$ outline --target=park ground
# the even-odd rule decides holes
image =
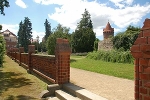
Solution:
[[[27,73],[27,72],[24,68],[20,66],[9,58],[10,57],[5,56],[5,60],[4,67],[0,68],[0,100],[35,100],[39,99],[39,94],[45,89],[46,89],[47,84],[42,81],[36,77],[32,75]]]
[[[133,73],[133,64],[122,64],[108,63],[99,61],[95,61],[88,59],[83,59],[86,57],[78,56],[71,56],[71,66],[75,67],[75,68],[71,68],[71,79],[70,81],[75,84],[81,86],[90,91],[94,93],[102,96],[106,98],[108,98],[108,100],[128,100],[133,100],[134,94],[134,88]],[[33,75],[27,73],[27,72],[24,68],[20,66],[15,62],[7,56],[5,56],[5,60],[4,67],[0,67],[0,100],[40,100],[39,96],[42,91],[46,89],[47,86],[48,85]],[[93,72],[85,71],[83,71],[88,69],[84,68],[92,69]],[[84,70],[77,69],[76,68],[78,66]],[[95,69],[101,70],[100,73],[95,71],[97,70]],[[88,62],[90,62],[92,65],[88,64],[84,64]],[[117,75],[113,75],[112,73],[117,73]],[[84,67],[79,66],[78,64],[82,65]],[[93,65],[91,62],[95,63]],[[102,64],[107,65],[107,67]],[[128,76],[125,75],[128,73]],[[90,66],[94,66],[94,68],[92,67]],[[106,75],[102,75],[104,74],[108,74]],[[121,78],[117,78],[117,77],[121,77]],[[121,79],[123,78],[127,78],[125,79]],[[102,73],[104,73],[103,74],[99,74]],[[127,69],[129,70],[124,70]]]

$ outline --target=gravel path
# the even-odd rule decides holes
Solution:
[[[81,70],[82,69],[71,68],[70,71],[71,69],[70,75],[71,73],[70,79],[71,79],[70,81],[75,84],[84,88],[96,94],[106,98],[109,100],[134,100],[134,81],[110,76],[105,75],[92,72]]]

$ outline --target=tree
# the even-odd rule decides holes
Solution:
[[[46,46],[47,42],[44,41],[40,42],[39,46],[40,45],[41,52],[46,52],[47,51],[47,47]]]
[[[40,45],[41,48],[40,48],[42,52],[46,52],[47,50],[46,46],[46,42],[48,38],[52,33],[51,30],[51,26],[47,19],[46,19],[44,24],[45,28],[45,32],[44,41],[41,42]]]
[[[69,28],[64,27],[60,24],[59,23],[57,27],[53,29],[53,33],[48,37],[47,42],[47,46],[48,54],[49,54],[53,55],[55,50],[56,43],[56,39],[59,38],[67,39],[70,40],[70,36],[71,36],[69,33]]]
[[[89,52],[94,50],[94,42],[96,38],[95,33],[93,31],[93,27],[91,19],[89,12],[85,9],[84,13],[82,15],[81,21],[78,23],[77,28],[75,31],[75,32],[72,33],[71,42],[73,51],[76,52]]]
[[[137,38],[139,33],[140,33],[140,28],[139,27],[135,27],[130,25],[126,28],[128,29],[124,32],[121,32],[116,35],[116,36],[112,38],[113,45],[115,49],[119,50],[120,49],[126,51],[130,49],[130,48],[134,43]]]
[[[3,65],[3,63],[5,52],[5,42],[4,37],[0,35],[0,67],[4,66]]]
[[[2,25],[0,25],[0,32],[2,29]]]
[[[17,36],[18,36],[18,47],[22,45],[20,44],[24,44],[22,43],[23,41],[22,42],[23,39],[23,35],[22,37],[23,32],[22,34],[23,29],[23,25],[22,20],[19,24],[19,28]]]
[[[91,22],[91,17],[89,16],[91,16],[87,10],[85,8],[84,14],[83,12],[81,20],[78,24],[77,29],[88,28],[89,28],[93,29],[92,20]]]
[[[19,25],[18,38],[18,43],[22,48],[23,46],[26,53],[28,50],[28,45],[32,44],[31,43],[32,35],[32,24],[29,18],[27,17],[25,17],[24,22],[21,21]]]
[[[46,19],[44,24],[45,26],[45,36],[44,37],[46,42],[48,40],[46,39],[50,36],[51,32],[51,26],[47,19]]]
[[[9,7],[10,6],[8,0],[0,0],[0,11],[2,15],[5,15],[4,11],[4,7]]]
[[[99,39],[97,37],[94,43],[94,50],[97,51],[98,49],[98,45]]]

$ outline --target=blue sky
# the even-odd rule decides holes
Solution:
[[[1,15],[0,16],[0,23],[3,27],[3,31],[7,29],[8,29],[17,35],[18,30],[18,26],[21,20],[23,21],[24,17],[28,17],[31,21],[32,22],[32,26],[33,38],[36,38],[37,34],[39,36],[41,41],[42,38],[45,34],[45,30],[44,23],[46,18],[51,23],[51,27],[54,28],[56,27],[58,23],[62,24],[62,25],[70,28],[71,32],[75,30],[76,27],[82,16],[81,14],[83,13],[85,8],[88,10],[91,15],[91,18],[93,23],[94,29],[95,34],[96,32],[96,37],[102,40],[103,38],[102,33],[103,35],[103,29],[106,25],[109,19],[110,25],[114,28],[115,34],[119,32],[121,32],[125,30],[128,25],[131,25],[141,27],[143,26],[143,22],[146,18],[150,18],[150,1],[148,0],[9,0],[10,6],[9,8],[5,8],[5,16]]]

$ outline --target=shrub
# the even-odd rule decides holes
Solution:
[[[4,66],[3,65],[4,56],[5,52],[5,41],[3,37],[3,36],[0,35],[0,67]]]
[[[88,53],[87,58],[93,59],[96,60],[102,60],[107,62],[111,62],[124,63],[133,63],[133,58],[131,54],[130,55],[130,51],[125,51],[119,50],[121,51],[112,50],[108,51],[101,50],[97,51],[96,51]]]

